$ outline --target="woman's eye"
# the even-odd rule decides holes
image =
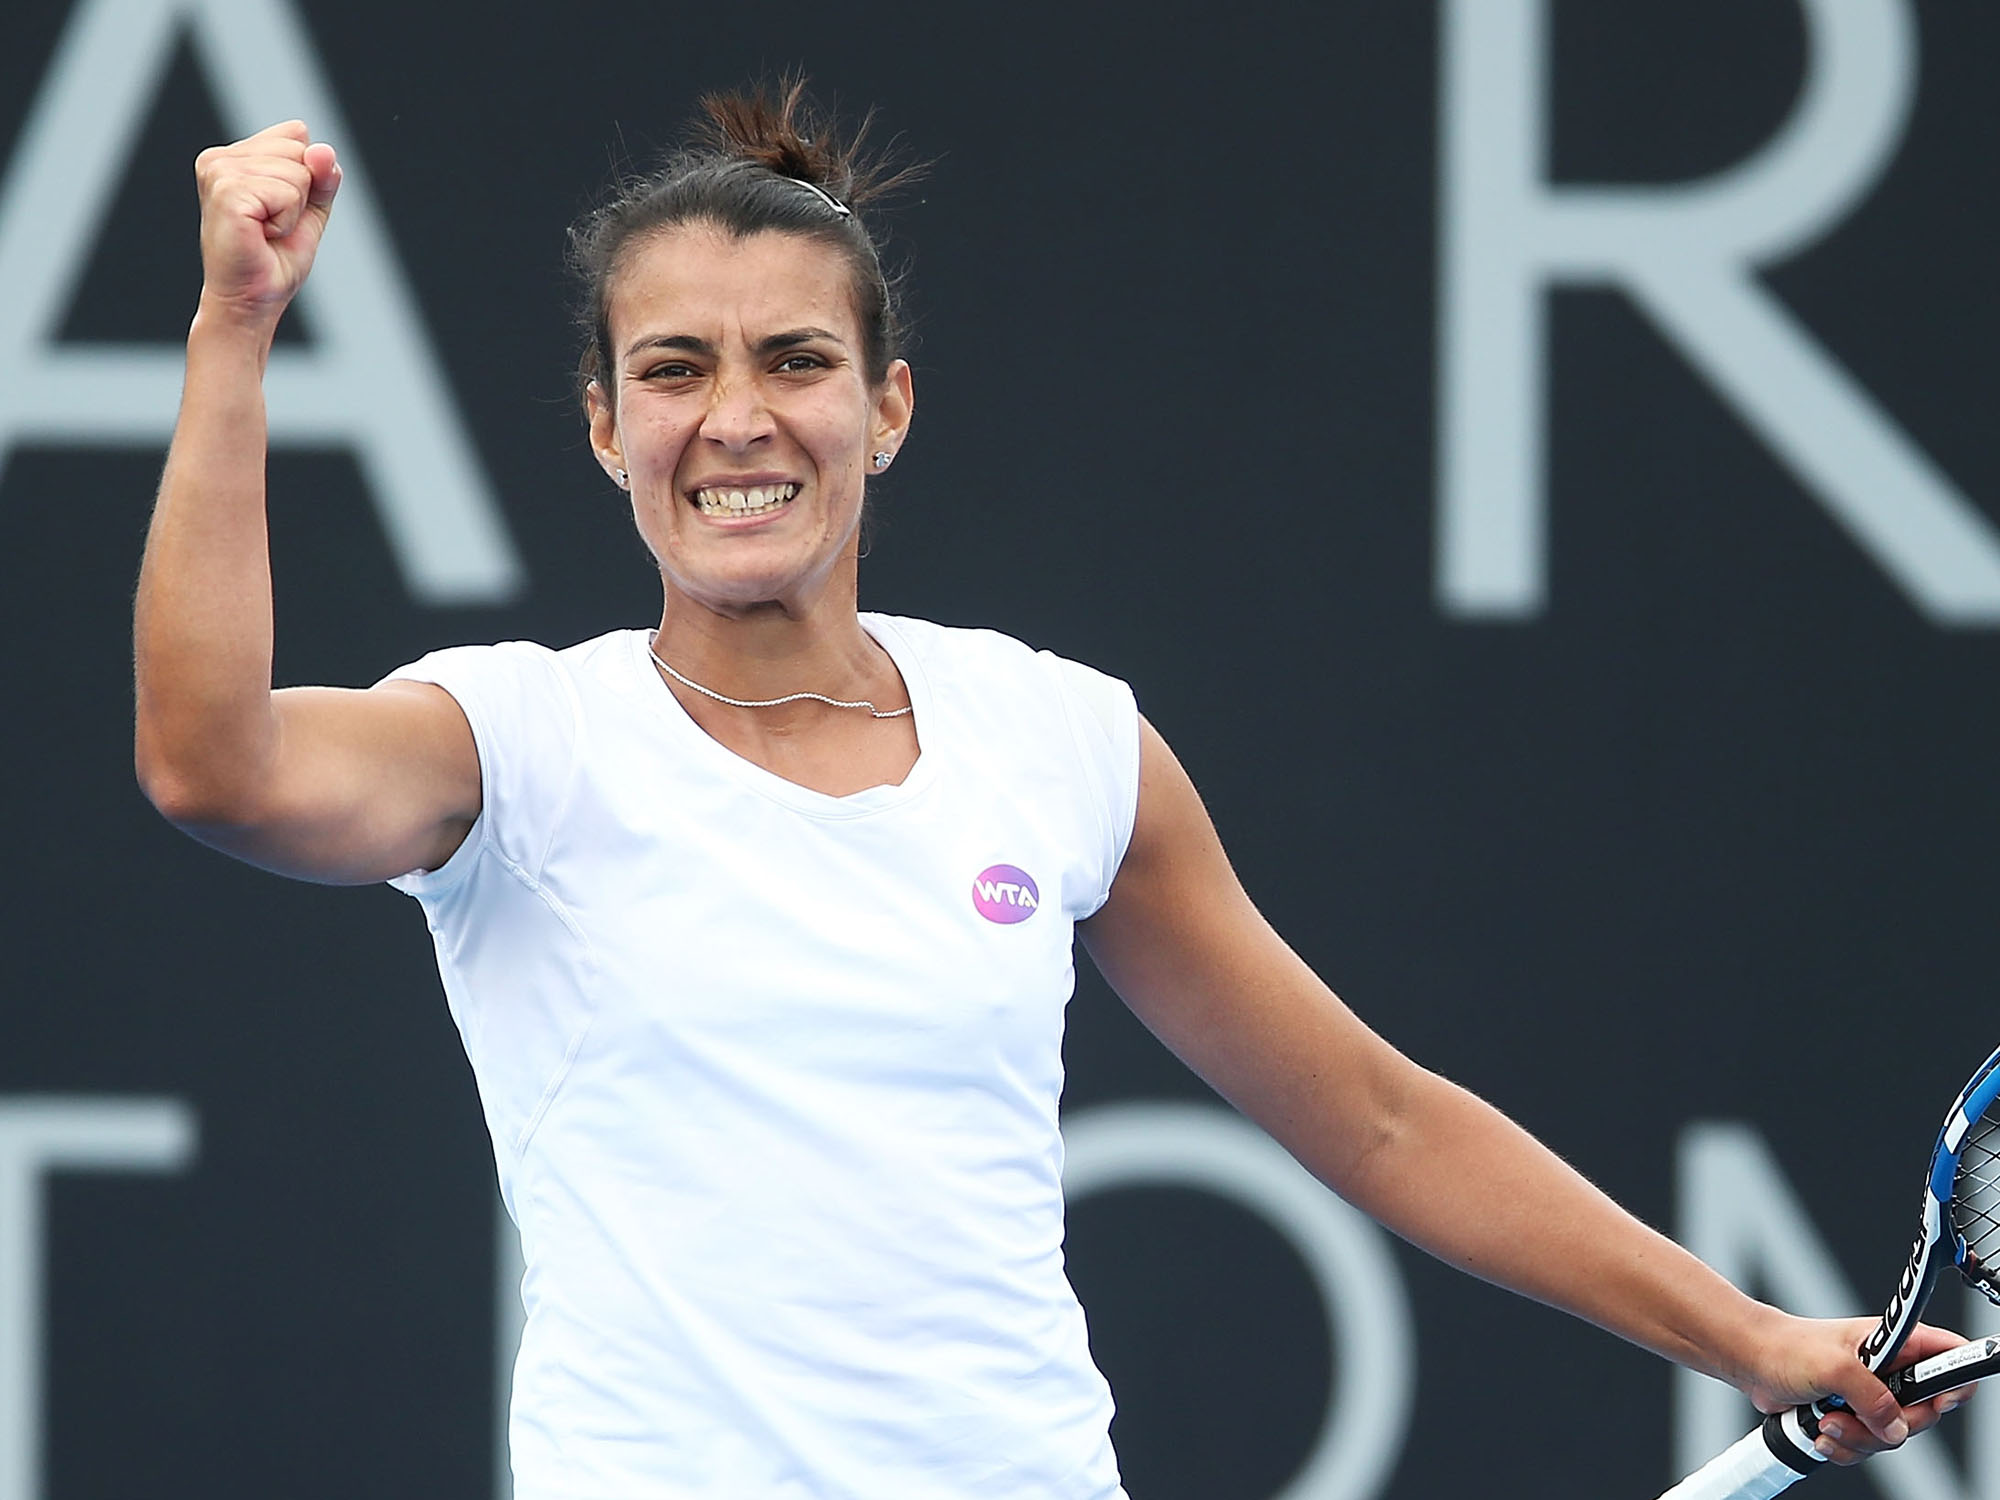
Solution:
[[[647,370],[643,378],[648,379],[685,379],[694,377],[698,372],[690,365],[680,362],[667,362]]]
[[[796,373],[819,370],[825,368],[825,361],[817,354],[799,353],[787,357],[778,365],[779,372]]]

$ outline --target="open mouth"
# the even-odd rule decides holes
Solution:
[[[801,484],[789,483],[743,487],[715,486],[701,488],[690,492],[690,500],[703,515],[723,518],[751,517],[767,514],[791,502],[800,492]]]

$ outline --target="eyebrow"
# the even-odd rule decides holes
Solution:
[[[716,346],[708,340],[686,334],[656,334],[641,337],[629,346],[626,352],[627,359],[643,350],[660,349],[682,351],[714,359],[718,352]],[[801,327],[769,335],[758,341],[752,351],[760,357],[818,340],[839,344],[843,342],[836,333],[816,327]]]

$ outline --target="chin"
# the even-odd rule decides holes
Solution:
[[[695,576],[668,577],[671,589],[720,613],[746,612],[767,606],[783,606],[813,591],[814,579],[793,572],[773,573],[762,570],[747,570],[740,572],[710,572]]]

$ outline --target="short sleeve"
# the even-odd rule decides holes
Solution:
[[[382,679],[427,682],[445,689],[460,706],[472,730],[480,766],[482,811],[461,847],[438,870],[413,872],[391,879],[391,886],[422,899],[455,886],[482,855],[495,854],[532,880],[538,877],[566,807],[581,755],[582,716],[576,688],[557,653],[532,642],[509,642],[492,645],[455,647],[433,652]]]
[[[1126,683],[1087,666],[1054,656],[1072,731],[1102,814],[1105,841],[1105,897],[1129,845],[1136,819],[1140,751],[1139,716],[1133,692]]]

